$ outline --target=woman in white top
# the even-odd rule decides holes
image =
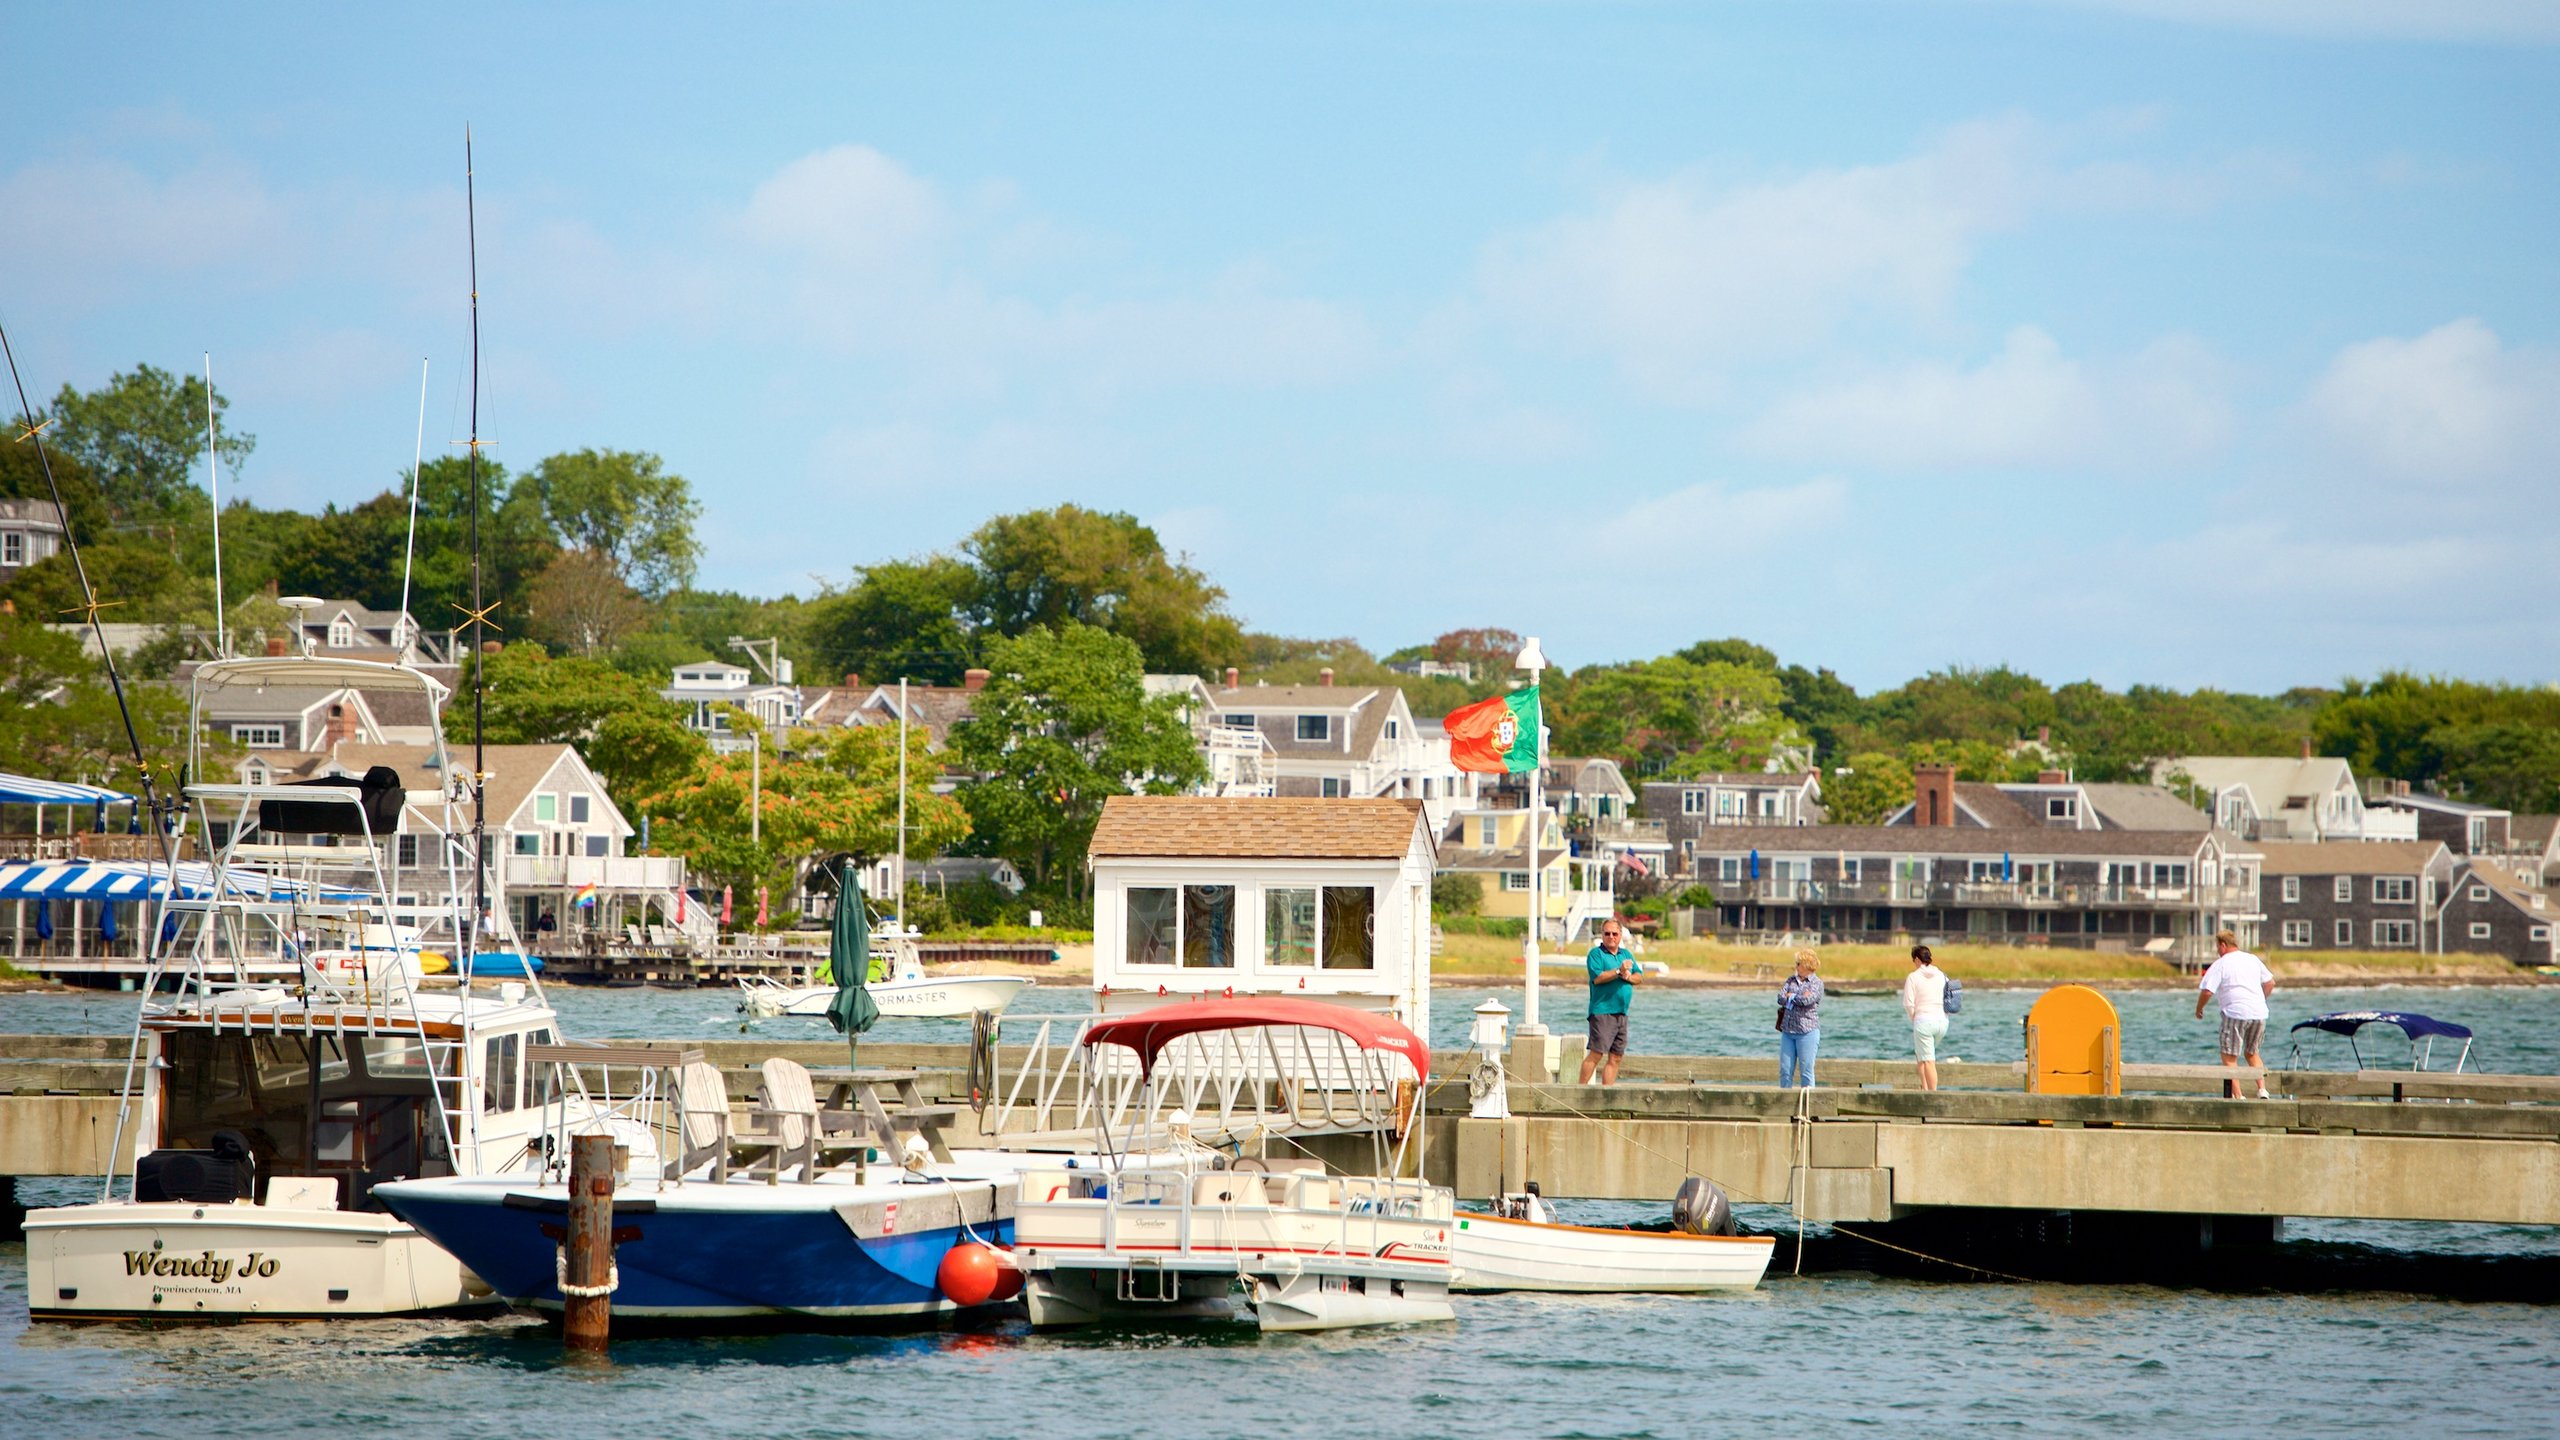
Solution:
[[[1901,1001],[1912,1028],[1921,1086],[1925,1090],[1937,1090],[1936,1042],[1948,1033],[1948,1018],[1943,1005],[1947,977],[1935,964],[1929,945],[1915,945],[1910,953],[1913,968],[1901,990]]]

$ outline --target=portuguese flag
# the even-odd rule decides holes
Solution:
[[[1533,685],[1452,711],[1443,722],[1451,743],[1453,765],[1462,770],[1498,773],[1527,773],[1538,764],[1539,732],[1542,717],[1539,687]]]

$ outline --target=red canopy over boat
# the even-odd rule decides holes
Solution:
[[[1271,998],[1208,999],[1164,1005],[1141,1013],[1097,1022],[1085,1032],[1085,1045],[1117,1044],[1137,1052],[1143,1069],[1150,1070],[1158,1053],[1170,1042],[1188,1035],[1225,1030],[1281,1026],[1306,1026],[1339,1032],[1364,1049],[1400,1052],[1413,1066],[1418,1078],[1428,1078],[1429,1048],[1419,1036],[1391,1017],[1313,1000],[1275,997]]]

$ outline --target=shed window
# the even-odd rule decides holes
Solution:
[[[1231,885],[1195,885],[1183,887],[1182,922],[1182,964],[1188,968],[1233,968],[1235,964],[1235,888]]]
[[[1328,742],[1331,737],[1331,716],[1320,715],[1299,715],[1296,719],[1296,739],[1302,742]]]
[[[1178,892],[1172,887],[1132,887],[1126,892],[1125,963],[1132,965],[1171,965],[1176,962],[1177,910]]]
[[[1264,936],[1266,965],[1287,968],[1307,968],[1315,966],[1317,954],[1318,891],[1312,887],[1274,887],[1264,890],[1265,910]]]
[[[2490,893],[2487,886],[2475,885],[2468,890],[2468,899],[2475,903],[2484,903],[2490,899]]]
[[[1324,886],[1321,891],[1322,930],[1320,940],[1324,969],[1375,969],[1374,948],[1375,891],[1371,886]]]
[[[2490,939],[2493,935],[2493,925],[2488,922],[2470,922],[2468,932],[2471,939]]]

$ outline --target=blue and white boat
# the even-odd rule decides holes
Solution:
[[[786,1059],[765,1062],[763,1091],[741,1124],[731,1109],[724,1078],[695,1052],[560,1046],[528,1052],[555,1071],[549,1094],[580,1095],[573,1071],[639,1066],[643,1081],[620,1101],[604,1097],[605,1119],[652,1135],[655,1145],[635,1146],[614,1198],[615,1257],[610,1300],[617,1324],[632,1321],[696,1330],[829,1326],[928,1327],[1013,1297],[1009,1261],[1019,1164],[997,1154],[936,1162],[926,1133],[943,1109],[917,1103],[911,1072],[835,1072],[848,1103],[820,1109],[808,1071]],[[540,1174],[410,1180],[381,1185],[373,1192],[393,1213],[451,1251],[500,1297],[518,1308],[557,1313],[564,1303],[569,1140],[598,1121],[565,1118],[541,1147],[545,1162]]]

